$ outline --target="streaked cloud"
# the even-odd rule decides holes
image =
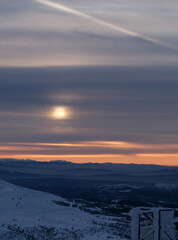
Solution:
[[[100,140],[151,143],[178,143],[178,134],[177,121],[178,113],[177,109],[178,99],[178,87],[177,76],[178,72],[176,67],[147,67],[149,68],[137,67],[133,68],[129,67],[88,67],[84,68],[50,68],[42,69],[38,68],[24,69],[1,69],[0,94],[0,126],[1,130],[0,141],[5,142],[13,141],[22,142],[36,141],[40,142],[79,141],[96,141]],[[72,114],[71,118],[55,121],[48,117],[56,106],[65,106]]]
[[[163,2],[159,1],[113,0],[108,1],[56,0],[17,0],[13,2],[9,0],[2,0],[0,10],[0,107],[0,157],[32,158],[39,160],[48,160],[59,159],[82,162],[90,161],[106,162],[104,161],[123,162],[170,164],[176,165],[178,140],[178,83],[177,79],[178,73],[178,54],[175,50],[178,46],[178,33],[177,29],[178,15],[178,2],[173,0]]]
[[[130,36],[142,39],[143,40],[156,44],[157,44],[166,48],[168,48],[176,51],[177,52],[178,52],[178,48],[175,47],[150,37],[142,35],[142,34],[135,32],[119,26],[113,24],[99,19],[91,16],[87,14],[81,12],[56,3],[52,1],[46,0],[34,0],[36,1],[47,6],[66,12],[70,14],[75,15],[82,18],[86,19],[95,23],[103,26],[112,30],[123,33]]]
[[[125,65],[169,65],[176,64],[178,60],[178,54],[174,51],[158,45],[153,41],[151,42],[137,38],[137,32],[140,37],[145,36],[158,42],[177,49],[178,36],[177,29],[177,25],[178,18],[176,14],[176,9],[178,9],[178,3],[172,0],[170,4],[163,5],[160,1],[141,2],[128,0],[124,1],[110,1],[109,6],[107,1],[102,1],[102,3],[91,1],[78,1],[74,4],[71,0],[63,1],[56,0],[54,4],[61,5],[65,5],[67,9],[75,9],[72,11],[81,13],[85,16],[91,16],[92,19],[99,21],[98,23],[72,15],[67,12],[60,11],[30,0],[17,0],[15,5],[9,0],[1,2],[0,17],[0,29],[1,33],[0,46],[1,57],[0,58],[0,66],[17,66],[19,67],[40,66],[101,65]],[[119,26],[123,26],[120,30],[126,31],[128,29],[133,30],[128,35],[111,29],[111,26]],[[109,23],[108,27],[105,26]]]

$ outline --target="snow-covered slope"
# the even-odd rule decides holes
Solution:
[[[9,239],[14,240],[23,240],[27,239],[34,240],[74,240],[82,239],[83,240],[97,240],[101,239],[103,240],[111,238],[114,239],[121,239],[118,235],[118,233],[114,226],[114,221],[105,216],[98,215],[93,215],[76,208],[74,204],[65,200],[63,198],[46,193],[32,190],[16,186],[0,180],[0,239],[7,240]]]
[[[155,190],[162,191],[173,191],[178,190],[178,189],[177,185],[173,184],[159,183],[153,186],[154,191]]]

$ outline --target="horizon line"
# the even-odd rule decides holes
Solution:
[[[0,161],[4,160],[5,161],[11,160],[14,161],[30,161],[43,163],[60,162],[76,164],[82,165],[83,164],[105,164],[122,165],[141,165],[150,166],[171,167],[178,167],[178,165],[166,165],[150,163],[136,163],[132,162],[128,163],[118,162],[77,162],[66,160],[58,159],[60,160],[38,160],[27,158],[0,158]]]

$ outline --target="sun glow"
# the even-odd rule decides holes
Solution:
[[[53,119],[62,119],[60,120],[65,119],[69,119],[71,117],[71,113],[68,107],[60,106],[58,107],[54,107],[52,111],[51,116]]]

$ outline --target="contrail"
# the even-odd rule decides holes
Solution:
[[[134,37],[139,38],[146,41],[151,42],[164,47],[174,50],[178,51],[178,50],[176,47],[172,46],[160,41],[153,38],[151,38],[136,32],[128,30],[128,29],[112,24],[89,15],[73,9],[67,7],[57,3],[47,0],[35,0],[35,1],[45,5],[59,10],[83,18],[98,24],[108,28],[125,34]]]

